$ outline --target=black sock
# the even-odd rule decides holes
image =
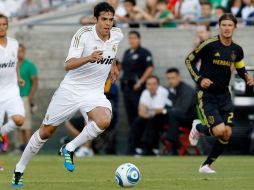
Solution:
[[[211,136],[209,129],[206,125],[201,124],[197,124],[196,129],[201,133],[207,136]]]
[[[211,151],[207,158],[207,159],[203,164],[203,166],[207,164],[210,165],[222,154],[227,144],[227,141],[219,140],[217,139],[215,142]]]

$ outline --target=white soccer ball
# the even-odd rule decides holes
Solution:
[[[132,187],[136,185],[140,180],[141,179],[141,175],[139,170],[134,164],[128,163],[124,163],[117,168],[115,173],[115,177],[117,184],[121,186],[122,187]]]

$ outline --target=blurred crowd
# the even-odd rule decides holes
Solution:
[[[253,25],[254,21],[254,0],[142,0],[138,1],[134,0],[107,0],[116,10],[116,22],[119,27],[138,27],[142,26],[151,27],[187,27],[192,24],[200,23],[204,23],[210,26],[216,26],[218,18],[225,12],[230,12],[240,20],[240,25]],[[74,4],[81,3],[94,3],[98,0],[0,0],[0,12],[8,16],[8,17],[20,19],[59,9],[63,9]],[[80,23],[84,25],[93,23],[92,18],[86,15],[80,19]]]
[[[254,15],[254,0],[145,0],[141,1],[131,0],[107,0],[116,8],[116,14],[115,18],[118,26],[123,27],[138,27],[142,26],[151,27],[187,27],[193,24],[202,23],[211,26],[216,26],[218,18],[224,13],[229,12],[236,16],[239,20],[242,25],[253,25]],[[91,19],[84,17],[81,20],[81,25],[90,24]]]

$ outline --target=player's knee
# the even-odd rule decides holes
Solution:
[[[218,138],[223,137],[224,137],[224,136],[226,132],[226,128],[224,127],[217,127],[213,129],[213,135],[216,137],[220,137]]]
[[[16,125],[16,126],[21,127],[24,123],[24,117],[22,116],[15,116],[14,115],[13,120]]]
[[[101,129],[104,130],[108,128],[111,122],[111,118],[107,117],[104,117],[102,118],[96,122],[97,126]]]
[[[51,126],[42,125],[40,128],[40,135],[41,139],[45,140],[43,139],[49,139],[54,133],[56,129],[55,127]]]
[[[223,138],[223,139],[228,140],[231,138],[232,134],[232,129],[229,127],[227,127],[224,133]]]

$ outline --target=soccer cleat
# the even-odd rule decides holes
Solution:
[[[216,173],[216,171],[215,171],[212,169],[211,169],[210,165],[207,164],[205,165],[202,166],[202,164],[199,169],[199,173],[205,173],[209,174]]]
[[[60,150],[61,154],[64,158],[64,166],[68,171],[73,172],[75,168],[74,161],[73,163],[73,158],[74,152],[72,152],[68,151],[65,147],[67,146],[65,145],[63,145]]]
[[[17,172],[14,171],[12,181],[12,186],[17,187],[23,187],[24,186],[23,183],[23,173]]]
[[[199,132],[196,128],[197,125],[202,123],[201,122],[201,121],[197,119],[193,121],[192,126],[191,133],[190,131],[189,138],[190,143],[192,146],[196,146],[200,137],[200,133]]]

